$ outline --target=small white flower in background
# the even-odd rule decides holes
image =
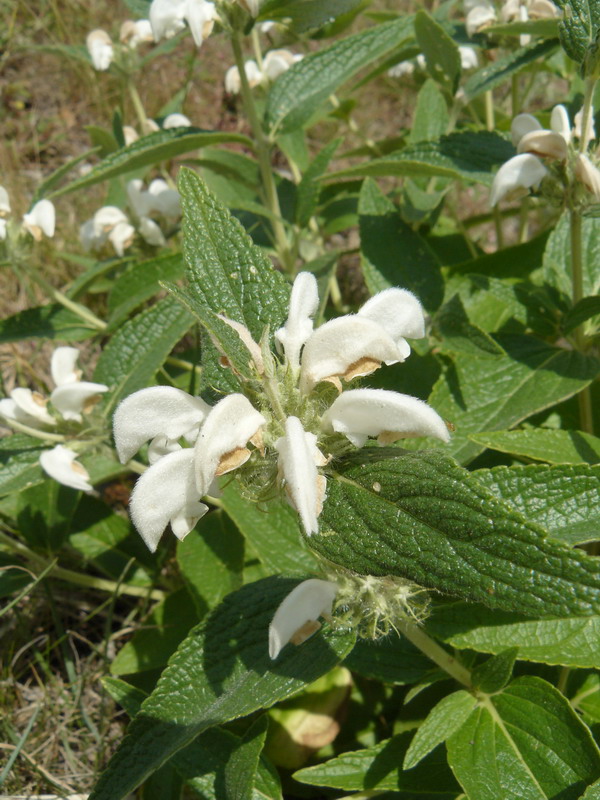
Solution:
[[[135,129],[131,126],[123,126],[123,134],[126,146],[132,144],[139,139],[139,135]]]
[[[473,47],[460,45],[458,48],[461,62],[461,68],[466,71],[468,70],[475,69],[479,66],[479,61],[477,52]]]
[[[272,82],[291,66],[301,60],[303,56],[284,49],[276,49],[266,53],[263,59],[262,70],[252,58],[245,62],[245,73],[251,88]],[[231,94],[238,94],[241,89],[241,81],[237,66],[231,66],[225,74],[225,90]]]
[[[188,0],[186,8],[185,17],[196,46],[199,48],[212,32],[217,15],[215,5],[207,0]]]
[[[294,64],[302,60],[303,54],[295,54],[288,50],[284,49],[275,49],[267,52],[264,57],[262,70],[264,79],[272,82],[280,75],[286,71]]]
[[[47,410],[48,400],[39,393],[26,388],[16,388],[11,391],[9,397],[0,400],[0,414],[6,418],[14,420],[30,427],[37,428],[40,424],[52,426],[56,424],[56,420]]]
[[[54,236],[55,228],[55,209],[53,204],[50,200],[44,199],[36,203],[30,211],[23,216],[23,226],[33,237],[37,241],[41,241],[43,235],[50,238]]]
[[[10,214],[11,210],[10,201],[8,193],[4,186],[0,186],[0,218],[5,218]]]
[[[407,60],[399,63],[388,69],[387,73],[388,77],[397,78],[413,75],[415,67],[414,62]]]
[[[497,19],[496,10],[493,4],[490,0],[465,0],[464,6],[465,10],[465,25],[468,36],[472,37],[476,33],[480,32],[494,23]]]
[[[241,80],[237,66],[232,66],[227,71],[225,75],[225,89],[230,94],[238,94],[241,89]],[[262,72],[254,60],[250,59],[245,62],[245,71],[250,87],[253,88],[261,83],[263,78]]]
[[[51,373],[56,387],[50,395],[50,401],[64,419],[82,422],[82,414],[100,395],[109,390],[106,385],[81,380],[81,371],[75,368],[80,353],[76,348],[66,347],[59,347],[54,350],[51,362]]]
[[[63,485],[82,491],[93,491],[93,486],[89,483],[90,477],[86,469],[76,460],[77,454],[69,448],[62,445],[58,445],[52,449],[44,452],[40,455],[40,464],[43,470],[52,478]]]
[[[166,244],[166,240],[158,224],[151,218],[144,216],[140,218],[139,225],[139,233],[149,246],[161,247]]]
[[[136,231],[134,227],[127,221],[120,221],[110,231],[107,237],[113,246],[118,256],[122,257],[126,249],[131,246],[134,240]]]
[[[167,116],[163,121],[162,126],[163,129],[170,129],[180,127],[190,127],[192,124],[188,117],[181,113],[172,113]]]
[[[120,40],[123,44],[127,44],[130,48],[134,49],[143,43],[153,42],[154,38],[151,24],[148,19],[141,19],[136,21],[130,20],[126,20],[122,23],[120,31]]]
[[[272,660],[276,659],[285,645],[290,642],[297,645],[301,644],[320,629],[319,617],[330,618],[338,588],[334,582],[317,579],[309,579],[297,585],[284,599],[278,608],[269,627],[269,655]]]
[[[150,118],[146,118],[142,125],[142,134],[146,135],[157,132],[161,130],[160,126],[158,125],[156,121]]]
[[[217,17],[215,5],[207,0],[153,0],[150,6],[149,16],[154,38],[156,42],[163,38],[171,38],[184,28],[187,22],[197,47],[200,47],[204,40],[210,35]]]
[[[98,236],[102,234],[108,234],[117,225],[124,222],[128,222],[128,218],[121,209],[115,206],[104,206],[95,213],[93,219],[94,233]]]
[[[296,277],[291,291],[288,318],[274,334],[283,357],[267,356],[242,323],[218,315],[236,331],[248,351],[254,381],[265,384],[263,405],[257,410],[242,392],[227,395],[213,407],[172,387],[155,387],[139,391],[122,401],[114,416],[114,434],[120,460],[125,463],[148,440],[150,467],[136,485],[132,519],[146,542],[153,549],[169,521],[177,536],[184,536],[204,511],[201,498],[218,490],[215,479],[248,463],[246,473],[251,474],[251,460],[260,454],[261,470],[271,465],[273,479],[278,481],[299,517],[306,536],[318,533],[318,520],[326,494],[326,477],[321,470],[336,455],[347,450],[348,441],[361,447],[371,435],[385,445],[404,437],[431,436],[447,443],[449,436],[445,423],[431,407],[416,398],[385,390],[359,389],[344,392],[342,382],[373,372],[379,365],[404,361],[412,352],[406,338],[424,337],[424,312],[417,298],[405,289],[391,288],[373,296],[356,314],[339,317],[313,329],[313,319],[318,307],[317,282],[313,274],[304,271]],[[325,411],[322,392],[317,387],[323,380],[333,383],[341,394]],[[162,501],[151,498],[179,480],[180,490],[164,490],[170,496]]]
[[[5,240],[7,235],[7,223],[5,219],[1,217],[0,218],[0,240]]]
[[[98,71],[106,71],[112,62],[114,53],[111,39],[107,32],[101,29],[97,29],[90,32],[86,39],[86,45],[94,68]]]

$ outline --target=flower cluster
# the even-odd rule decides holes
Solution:
[[[163,246],[166,242],[161,228],[152,215],[160,215],[168,219],[177,220],[181,212],[179,192],[175,189],[171,189],[163,179],[154,179],[146,190],[141,179],[132,179],[126,187],[130,206],[137,220],[137,230],[146,243],[152,246]],[[86,252],[100,249],[107,241],[111,243],[118,256],[122,256],[124,252],[133,242],[136,232],[127,215],[117,206],[104,206],[98,210],[92,219],[86,221],[80,228],[80,240]]]
[[[260,67],[254,59],[247,60],[244,65],[245,73],[251,88],[261,85],[266,85],[272,82],[291,66],[303,58],[302,54],[295,54],[285,49],[276,49],[267,52],[263,58]],[[225,90],[231,94],[239,94],[241,87],[240,73],[237,66],[231,66],[225,74]]]
[[[560,12],[551,0],[506,0],[501,7],[498,14],[492,0],[465,0],[465,26],[469,36],[479,33],[499,20],[504,23],[517,21],[523,22],[540,19],[553,19],[558,17]],[[532,40],[528,34],[521,34],[520,39],[520,45],[525,46]]]
[[[89,33],[86,39],[86,45],[93,67],[98,71],[104,71],[108,70],[115,57],[115,47],[109,34],[102,29],[95,29]],[[135,50],[140,44],[152,42],[154,38],[149,20],[145,19],[135,20],[125,20],[121,26],[119,39],[122,46],[130,50]]]
[[[187,23],[197,48],[201,46],[205,39],[210,35],[217,17],[215,5],[207,0],[153,0],[150,6],[149,17],[155,41],[159,41],[163,38],[171,38],[186,27]]]
[[[50,200],[43,199],[35,203],[29,212],[23,215],[21,228],[32,236],[36,241],[40,241],[44,235],[50,238],[54,236],[55,228],[55,209],[53,204]],[[10,199],[7,190],[2,186],[0,186],[0,240],[7,239],[7,233],[8,219],[11,213]]]
[[[546,163],[566,164],[572,152],[574,157],[572,164],[574,176],[596,199],[600,199],[600,172],[585,153],[571,151],[570,146],[575,138],[579,141],[582,149],[586,149],[590,141],[596,137],[591,113],[585,131],[580,130],[583,124],[581,111],[577,114],[572,128],[568,112],[563,105],[556,105],[551,112],[550,129],[544,129],[533,115],[525,113],[517,115],[512,121],[511,130],[511,137],[518,154],[503,164],[494,177],[490,197],[490,204],[494,206],[503,199],[514,199],[526,194],[531,189],[537,190],[541,183],[550,173]]]
[[[312,273],[299,273],[292,288],[288,318],[275,335],[283,357],[277,357],[258,345],[243,324],[221,317],[237,332],[246,349],[254,378],[247,386],[253,402],[242,393],[230,394],[212,406],[173,387],[161,386],[144,389],[129,396],[118,406],[114,419],[114,433],[119,457],[124,464],[147,442],[150,466],[139,479],[132,494],[130,508],[134,525],[152,551],[169,523],[176,536],[182,539],[208,509],[201,497],[218,492],[217,478],[247,463],[251,472],[253,463],[272,465],[273,475],[299,516],[307,537],[318,531],[318,519],[326,492],[326,477],[321,469],[351,446],[360,447],[372,436],[383,445],[410,436],[432,436],[447,442],[449,436],[446,424],[433,409],[417,398],[381,389],[343,389],[346,382],[371,373],[380,366],[404,361],[412,351],[406,339],[424,336],[424,315],[419,301],[407,290],[392,288],[373,296],[357,313],[335,318],[313,330],[313,318],[318,307],[317,283]],[[332,403],[330,394],[338,392]]]
[[[88,413],[98,400],[98,396],[109,390],[106,385],[81,380],[83,373],[75,366],[80,352],[74,347],[59,347],[54,350],[51,360],[51,374],[55,387],[48,398],[27,388],[17,388],[12,390],[7,398],[0,399],[0,416],[10,423],[40,430],[56,426],[59,420],[55,414],[50,413],[49,406],[66,422],[82,423],[84,414]],[[41,454],[40,461],[42,468],[53,478],[63,484],[73,488],[88,491],[92,489],[87,472],[76,460],[76,455],[74,451],[62,445],[58,446]]]

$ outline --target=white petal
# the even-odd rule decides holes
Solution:
[[[149,14],[149,18],[156,43],[162,38],[170,38],[183,29],[185,25],[183,20],[186,6],[186,0],[153,0],[150,6]]]
[[[388,76],[396,78],[412,75],[415,69],[414,64],[410,61],[404,61],[397,64],[390,68],[387,72]]]
[[[178,217],[181,213],[180,193],[175,189],[171,189],[165,181],[161,179],[156,179],[151,182],[148,191],[148,207],[150,211],[154,210],[168,217]]]
[[[283,345],[287,361],[295,369],[299,367],[300,353],[301,349],[313,331],[313,325],[312,318],[317,310],[319,302],[317,281],[314,275],[308,272],[300,272],[295,278],[290,297],[288,317],[284,326],[275,332],[275,338]]]
[[[468,35],[471,36],[493,23],[496,19],[496,13],[492,4],[484,0],[472,8],[467,15],[465,19],[465,25]]]
[[[192,396],[181,390],[166,386],[158,386],[140,390],[130,395],[121,402],[115,411],[113,423],[115,441],[119,458],[122,463],[129,461],[145,442],[162,434],[172,440],[197,432],[211,408],[202,399]]]
[[[10,201],[8,193],[4,186],[0,186],[0,217],[5,217],[9,215],[11,211]]]
[[[200,496],[204,495],[217,474],[222,474],[242,464],[247,457],[244,452],[247,443],[266,422],[265,418],[254,408],[246,397],[238,392],[225,397],[212,408],[201,429],[195,444],[196,462],[196,485]],[[224,456],[233,456],[231,465],[220,464]],[[239,460],[234,456],[239,453]]]
[[[309,579],[299,584],[288,594],[278,608],[269,627],[269,654],[271,659],[276,659],[281,650],[307,622],[316,622],[320,616],[331,614],[334,600],[337,593],[337,585],[333,582],[316,579]]]
[[[410,354],[410,346],[405,341],[404,337],[419,339],[425,337],[425,322],[423,309],[419,300],[410,291],[393,287],[380,292],[371,297],[358,311],[358,316],[369,319],[381,326],[390,336],[394,340],[405,357]]]
[[[139,139],[139,135],[135,129],[131,126],[123,126],[123,134],[126,146],[132,144]]]
[[[554,19],[560,17],[560,12],[556,5],[550,0],[530,0],[528,4],[529,14],[532,19]]]
[[[307,393],[320,381],[336,376],[343,376],[349,379],[372,372],[382,362],[389,364],[404,360],[405,356],[393,340],[381,326],[369,319],[356,315],[346,315],[332,320],[319,327],[306,342],[302,356],[301,379],[300,384],[302,392]],[[365,363],[365,369],[361,370],[361,363]]]
[[[231,66],[225,73],[224,83],[226,92],[230,94],[238,94],[241,89],[241,83],[239,71],[237,66]]]
[[[128,222],[128,218],[121,209],[115,206],[104,206],[97,211],[93,217],[94,233],[98,236],[104,233],[109,233],[114,227],[120,223],[124,223]]]
[[[528,113],[521,113],[514,117],[511,124],[511,137],[513,145],[517,147],[522,137],[530,132],[542,130],[542,126],[534,116]]]
[[[129,508],[133,523],[150,550],[154,552],[165,529],[170,521],[174,526],[180,539],[193,528],[198,518],[208,509],[200,500],[194,481],[194,451],[190,447],[168,454],[161,458],[144,472],[137,481],[131,496]]]
[[[63,346],[56,348],[53,352],[51,360],[51,375],[56,387],[69,383],[73,383],[79,381],[82,373],[76,369],[76,363],[79,356],[79,352],[76,348]]]
[[[162,434],[157,436],[149,443],[147,455],[150,466],[164,456],[182,449],[181,445],[176,441],[170,439]]]
[[[596,200],[600,200],[600,172],[597,167],[593,165],[589,158],[584,154],[578,154],[575,164],[575,174],[578,180],[582,182],[587,189],[595,196]]]
[[[562,161],[566,160],[568,153],[568,148],[567,143],[562,135],[553,131],[545,130],[532,131],[524,135],[519,142],[517,149],[517,153],[530,153],[541,158],[548,158]]]
[[[564,105],[559,105],[554,106],[551,115],[551,130],[556,133],[560,134],[565,140],[568,145],[571,139],[571,125],[568,112]]]
[[[252,360],[256,368],[259,373],[264,373],[264,365],[260,346],[255,342],[248,328],[243,324],[228,318],[221,314],[217,314],[218,317],[238,333],[241,340],[248,350]],[[217,349],[221,349],[219,343],[215,342]]]
[[[93,219],[89,219],[80,226],[79,233],[79,239],[86,253],[87,251],[100,249],[106,240],[106,235],[103,231],[98,232]]]
[[[159,247],[164,246],[166,242],[165,238],[158,224],[150,218],[145,216],[140,219],[139,232],[144,239],[149,245]]]
[[[294,64],[294,56],[290,51],[283,49],[276,49],[268,52],[265,56],[263,62],[263,72],[269,80],[273,81]]]
[[[181,113],[174,113],[167,115],[163,121],[162,126],[163,129],[168,129],[180,127],[190,127],[192,124],[188,117]]]
[[[520,0],[507,0],[502,6],[500,12],[500,21],[507,22],[513,21],[519,18],[520,8],[521,5]]]
[[[142,179],[133,179],[128,182],[126,187],[129,204],[136,216],[141,217],[149,213],[148,192],[144,189],[144,185]],[[126,217],[123,213],[122,216],[118,221],[127,221]]]
[[[445,442],[449,441],[449,432],[443,420],[429,405],[417,398],[407,395],[380,389],[357,389],[343,392],[325,413],[322,418],[322,426],[325,431],[333,430],[344,434],[356,447],[361,447],[369,437],[381,437],[387,443],[400,438],[423,436],[432,436]]]
[[[547,170],[537,157],[528,153],[518,155],[512,158],[500,167],[494,178],[490,195],[490,206],[494,206],[505,197],[513,194],[516,190],[523,189],[537,188],[547,173]]]
[[[73,420],[78,422],[82,421],[81,413],[89,399],[109,390],[106,385],[88,382],[80,381],[78,382],[59,386],[50,394],[50,400],[54,406],[65,420]]]
[[[50,423],[33,416],[24,411],[12,398],[2,398],[0,401],[0,416],[10,420],[14,420],[30,427],[37,428],[41,423],[46,424],[55,424],[54,420]]]
[[[112,228],[108,235],[109,240],[113,246],[118,256],[123,256],[125,250],[132,244],[135,234],[135,229],[129,222],[120,222]]]
[[[42,233],[48,237],[53,237],[55,230],[55,209],[53,204],[50,200],[44,199],[34,205],[30,212],[23,216],[24,227],[39,241]]]
[[[2,241],[6,239],[7,233],[7,224],[6,219],[5,219],[0,216],[0,240]]]
[[[323,481],[318,479],[317,462],[321,462],[322,455],[316,445],[316,436],[304,430],[300,421],[296,416],[287,417],[285,428],[285,436],[277,440],[275,446],[279,453],[279,466],[285,480],[285,487],[293,506],[299,514],[307,535],[318,532],[318,518],[323,498]]]
[[[108,69],[113,59],[113,47],[111,39],[107,32],[101,29],[97,29],[90,32],[86,39],[86,45],[94,68],[99,71],[104,71]]]
[[[587,149],[590,141],[596,138],[595,128],[594,126],[593,109],[588,118],[587,129],[585,136],[584,148]],[[583,108],[574,116],[574,135],[581,140],[584,135],[582,131],[583,115]]]
[[[47,401],[41,395],[26,388],[17,388],[10,393],[10,397],[21,411],[43,423],[49,425],[56,425],[56,420],[49,413],[46,408]]]
[[[214,4],[205,0],[187,0],[185,11],[185,18],[187,21],[195,43],[197,47],[200,47],[205,39],[209,36],[212,31],[216,17],[216,10]]]
[[[46,473],[52,478],[58,482],[69,487],[83,491],[91,491],[93,488],[89,481],[89,475],[87,471],[76,459],[76,453],[62,445],[58,445],[51,450],[45,451],[40,455],[40,464]]]
[[[477,51],[473,47],[467,46],[459,46],[459,53],[461,61],[461,68],[464,70],[476,69],[479,65]]]

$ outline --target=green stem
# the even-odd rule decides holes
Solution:
[[[240,78],[241,92],[245,110],[253,133],[266,202],[268,208],[272,215],[270,219],[278,255],[285,270],[291,274],[295,271],[291,251],[282,221],[282,216],[271,164],[270,144],[264,133],[257,111],[252,92],[245,71],[243,54],[239,35],[234,33],[231,39],[233,51]]]
[[[98,330],[104,330],[108,324],[101,320],[84,306],[72,300],[45,280],[35,267],[28,265],[24,267],[26,272],[40,287],[49,297],[71,311]]]
[[[134,109],[142,130],[142,134],[146,132],[147,126],[147,116],[139,94],[135,86],[130,77],[127,77],[127,87]]]
[[[574,306],[584,297],[583,282],[583,259],[582,236],[582,217],[580,211],[572,206],[570,212],[570,234],[571,256],[572,290],[572,298]],[[581,430],[590,434],[594,434],[593,413],[590,387],[586,386],[578,393],[578,400]],[[585,337],[582,324],[573,331],[576,349],[581,353],[585,350]]]
[[[493,100],[493,95],[491,90],[484,93],[485,111],[486,130],[490,131],[494,131],[495,127],[495,118]]]
[[[49,442],[63,442],[67,439],[65,436],[58,434],[53,434],[45,431],[41,431],[9,418],[2,418],[2,424],[10,426],[13,430],[24,433],[34,438],[40,439]]]
[[[396,624],[398,631],[402,634],[431,660],[456,680],[468,688],[472,690],[471,672],[467,669],[423,631],[419,626],[407,620],[403,620]]]
[[[579,152],[584,153],[587,148],[588,140],[587,132],[590,125],[592,112],[592,101],[597,80],[594,78],[586,78],[582,110],[581,131],[581,136],[579,142]]]

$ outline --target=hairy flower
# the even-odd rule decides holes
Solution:
[[[54,236],[55,228],[55,209],[53,204],[50,200],[42,199],[34,205],[30,211],[23,216],[23,226],[33,237],[37,241],[41,241],[43,235],[50,238]]]
[[[269,627],[269,654],[271,659],[276,659],[283,648],[289,642],[298,645],[304,642],[320,628],[319,617],[329,617],[332,612],[333,605],[338,589],[337,585],[333,582],[317,579],[308,579],[299,584],[286,596],[278,608]]]
[[[107,32],[101,29],[97,29],[90,32],[86,39],[86,46],[92,62],[93,67],[98,71],[107,71],[113,59],[113,47],[111,39]]]
[[[51,478],[68,487],[83,491],[91,491],[94,487],[89,483],[90,477],[86,469],[76,460],[77,454],[69,448],[62,445],[58,445],[52,449],[45,451],[40,455],[40,464],[42,468]]]

